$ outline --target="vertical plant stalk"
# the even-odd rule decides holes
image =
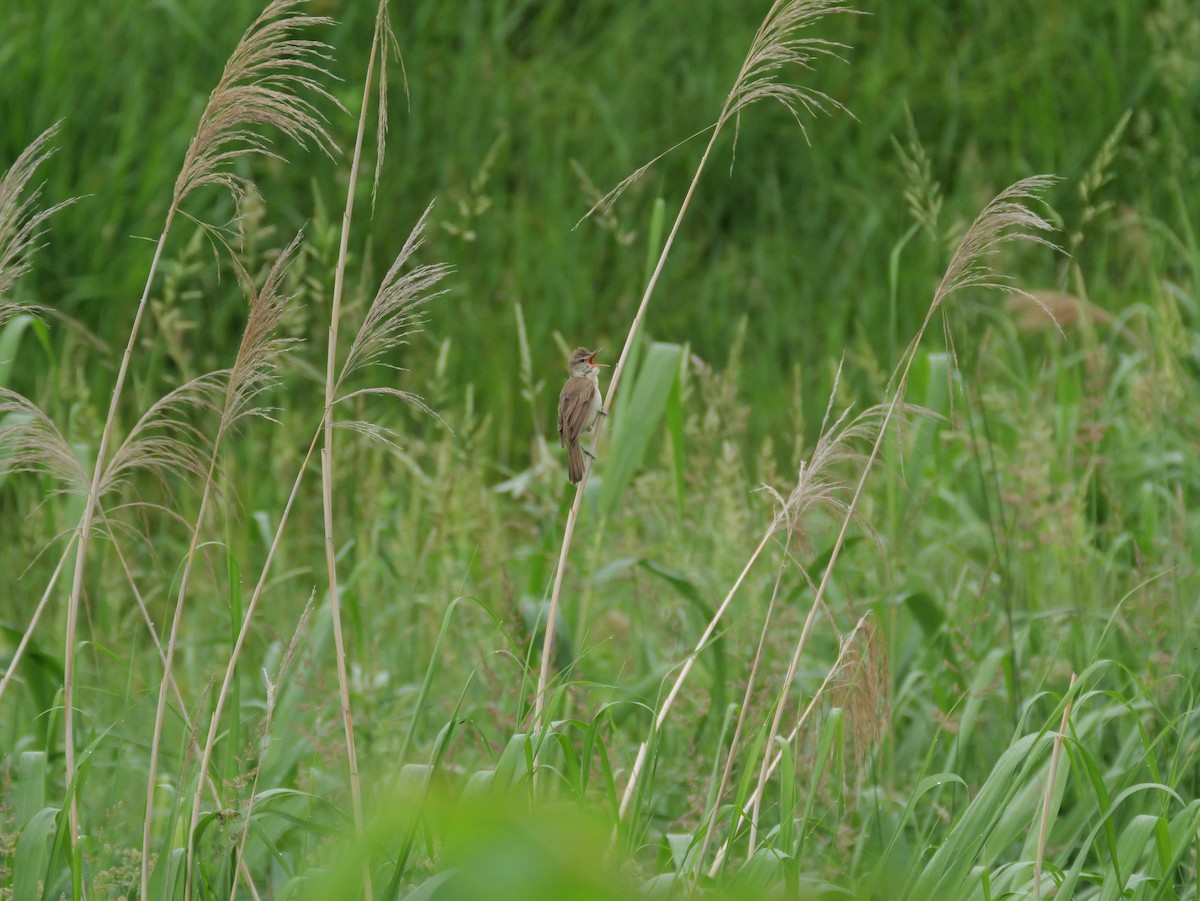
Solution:
[[[1043,802],[1033,877],[1034,898],[1039,900],[1042,896],[1041,881],[1046,843],[1048,836],[1048,823],[1058,768],[1069,720],[1073,705],[1073,699],[1068,699],[1060,725],[1059,734],[1055,736]],[[1072,672],[1068,689],[1068,696],[1076,683],[1076,674]]]
[[[74,706],[76,662],[76,636],[89,538],[106,468],[108,448],[113,432],[118,408],[128,370],[154,279],[179,202],[178,195],[168,211],[162,232],[158,240],[111,395],[109,407],[96,454],[96,460],[81,520],[76,533],[76,554],[71,592],[68,600],[64,658],[64,737],[65,781],[69,786],[75,777]],[[69,799],[69,828],[72,847],[79,837],[78,791],[77,786]]]
[[[282,295],[282,281],[301,240],[299,233],[276,259],[260,291],[255,291],[250,275],[237,263],[239,275],[250,297],[249,313],[233,366],[229,371],[220,418],[212,445],[200,501],[182,571],[165,652],[160,651],[164,669],[159,689],[147,771],[146,802],[144,814],[141,877],[141,897],[148,897],[153,816],[159,754],[165,718],[168,685],[174,685],[173,664],[182,624],[186,597],[208,510],[215,486],[215,480],[223,439],[239,419],[255,412],[252,400],[276,381],[275,370],[278,355],[289,341],[271,338],[283,313],[287,298]]]
[[[324,445],[321,452],[322,494],[324,543],[333,638],[353,816],[356,838],[360,845],[364,841],[365,829],[346,657],[337,571],[333,516],[334,440],[334,394],[337,383],[336,366],[339,326],[348,254],[348,247],[370,98],[377,54],[387,54],[383,35],[387,0],[380,0],[366,74],[342,221],[338,257],[335,270],[328,337],[323,424]],[[367,901],[373,900],[369,854],[362,857],[363,892]],[[386,90],[381,82],[380,91]]]
[[[541,733],[543,726],[545,696],[554,649],[554,637],[563,580],[574,531],[578,518],[591,468],[588,461],[582,479],[577,486],[575,499],[569,512],[559,556],[546,621],[539,676],[535,695],[534,732]],[[660,276],[720,130],[719,126],[714,129],[658,259],[630,328],[601,409],[601,416],[607,416],[620,384],[622,374]],[[593,438],[591,450],[593,455],[599,440],[599,428]]]
[[[828,14],[853,11],[834,0],[774,0],[755,36],[722,107],[672,227],[663,246],[630,328],[602,406],[602,416],[608,414],[650,301],[718,136],[732,119],[736,132],[741,112],[760,100],[773,100],[784,104],[804,131],[799,111],[813,112],[841,106],[822,93],[778,82],[779,71],[788,64],[810,69],[812,60],[819,56],[836,56],[842,45],[819,39],[799,37],[799,32]],[[544,726],[545,697],[553,653],[556,623],[566,565],[590,470],[590,463],[585,469],[568,516],[556,569],[546,621],[539,676],[534,701],[534,733],[541,733]],[[588,212],[610,205],[623,190],[643,175],[661,156],[634,172]],[[590,448],[594,452],[600,437],[597,429]]]
[[[234,643],[222,682],[217,694],[199,764],[198,777],[199,785],[207,781],[224,708],[253,617],[261,600],[272,564],[281,544],[284,530],[321,434],[319,429],[314,433],[304,458],[301,462],[287,501],[282,512],[257,583],[244,612],[242,623]],[[190,899],[195,852],[195,843],[189,831],[186,866],[185,899]],[[201,794],[194,791],[190,823],[197,823],[200,814]]]
[[[727,759],[713,797],[712,810],[698,857],[689,896],[694,897],[698,887],[702,867],[716,830],[718,812],[732,775],[736,754],[749,710],[760,664],[762,660],[782,581],[788,560],[793,530],[788,523],[787,536],[778,567],[771,597],[760,633],[760,637],[744,692],[741,706],[730,743]],[[735,831],[737,813],[735,810],[731,819],[730,834]]]

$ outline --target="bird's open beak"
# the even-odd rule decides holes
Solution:
[[[598,348],[597,350],[593,351],[588,361],[590,365],[604,368],[608,368],[609,364],[597,363],[595,361],[595,356],[600,353],[603,348]]]

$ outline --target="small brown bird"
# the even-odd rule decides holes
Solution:
[[[573,351],[568,365],[569,377],[560,395],[558,411],[558,428],[561,446],[567,448],[570,482],[577,484],[582,480],[584,472],[584,450],[581,444],[581,434],[591,431],[601,409],[602,399],[598,383],[599,370],[607,364],[597,364],[594,359],[601,349],[590,351],[581,347]]]

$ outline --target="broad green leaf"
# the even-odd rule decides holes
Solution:
[[[641,464],[652,439],[658,436],[660,423],[665,415],[673,384],[677,381],[683,349],[680,345],[654,342],[647,349],[628,400],[623,406],[604,465],[604,477],[599,496],[600,514],[607,516],[615,510],[625,489]]]
[[[22,337],[27,328],[37,322],[35,317],[27,313],[23,313],[13,317],[0,331],[0,388],[9,387],[15,366],[16,358]]]
[[[56,830],[56,819],[59,813],[59,808],[47,807],[35,813],[23,828],[17,841],[13,858],[13,898],[34,899],[44,897],[38,889],[39,884],[47,883],[47,864],[50,850],[49,843]]]
[[[27,751],[20,754],[16,790],[16,824],[19,830],[31,819],[36,812],[46,807],[46,754],[42,751]]]

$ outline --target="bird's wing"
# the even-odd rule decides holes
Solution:
[[[557,417],[557,426],[560,439],[560,447],[567,447],[567,441],[564,426],[565,419],[564,414],[564,409],[568,402],[568,393],[565,387],[560,395]]]
[[[592,390],[581,390],[581,388],[592,388],[587,379],[577,379],[571,378],[560,396],[558,415],[560,442],[564,447],[577,441],[587,421],[592,395]],[[582,386],[571,384],[578,381],[584,383]]]

